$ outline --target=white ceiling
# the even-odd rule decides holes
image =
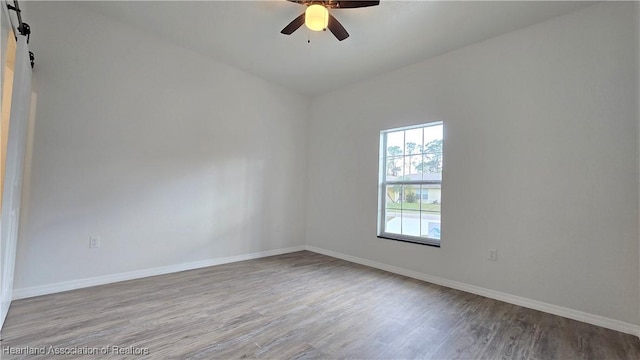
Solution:
[[[329,32],[310,32],[303,26],[290,36],[280,34],[281,29],[304,11],[304,6],[282,0],[276,1],[97,1],[82,3],[83,7],[169,40],[219,61],[236,67],[306,95],[317,95],[404,66],[471,44],[577,10],[591,2],[555,2],[551,1],[529,2],[518,1],[508,2],[398,1],[382,0],[379,6],[366,8],[333,10],[332,13],[352,35],[341,43]],[[309,35],[312,43],[306,43]]]

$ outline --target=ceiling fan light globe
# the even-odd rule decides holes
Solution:
[[[305,23],[306,27],[313,31],[321,31],[327,28],[329,19],[328,12],[327,8],[322,5],[316,4],[308,6],[305,12]]]

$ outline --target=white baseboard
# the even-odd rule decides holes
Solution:
[[[220,258],[211,259],[187,263],[114,274],[25,288],[14,289],[13,294],[14,300],[27,298],[94,286],[189,270],[229,263],[248,260],[306,250],[394,273],[439,285],[471,293],[544,312],[634,335],[640,337],[640,325],[633,324],[543,302],[488,289],[442,278],[374,261],[307,245]]]
[[[0,309],[0,330],[2,329],[4,322],[8,313],[9,307],[9,306],[1,306]],[[10,299],[1,299],[1,300],[4,304],[5,302],[9,304],[10,305]]]
[[[439,285],[475,294],[532,309],[603,327],[640,337],[640,325],[633,324],[576,310],[518,296],[446,279],[386,264],[308,245],[307,244],[306,250],[363,265],[383,270]]]
[[[121,273],[69,281],[25,288],[14,289],[13,294],[13,300],[21,299],[44,295],[77,289],[135,279],[166,274],[224,264],[283,254],[288,253],[305,250],[304,246],[293,247],[259,252],[227,257],[211,259],[187,263],[166,266]]]

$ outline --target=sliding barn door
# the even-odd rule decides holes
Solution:
[[[21,197],[29,111],[30,107],[31,79],[32,75],[28,47],[25,36],[18,36],[16,47],[13,84],[7,144],[2,146],[6,151],[5,169],[2,194],[0,233],[1,237],[0,249],[1,285],[1,299],[0,328],[3,323],[8,311],[12,296],[16,252],[21,201]]]

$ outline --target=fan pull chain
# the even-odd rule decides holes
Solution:
[[[308,35],[308,41],[307,41],[309,45],[310,41],[310,37],[311,31],[309,30],[307,31]]]

